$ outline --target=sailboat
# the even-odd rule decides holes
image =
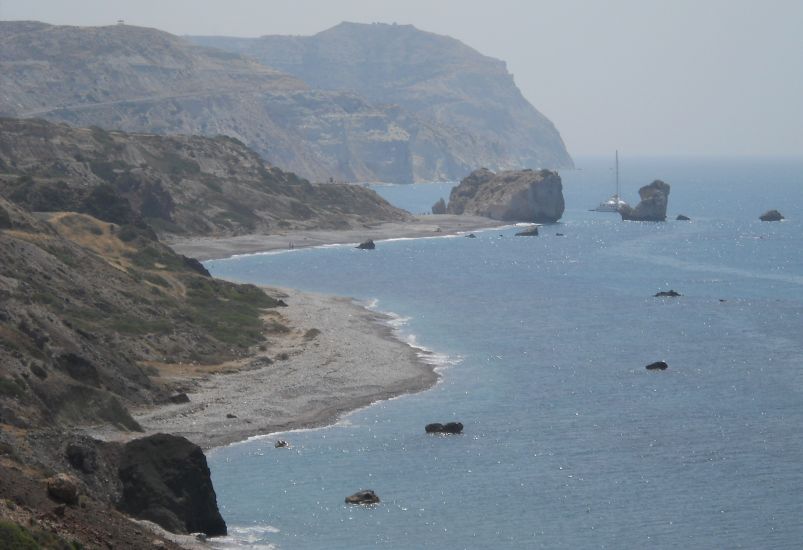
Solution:
[[[620,208],[627,206],[629,205],[619,197],[619,172],[618,151],[617,149],[616,154],[615,170],[616,172],[616,192],[611,198],[601,203],[595,208],[590,211],[605,212],[618,212]]]

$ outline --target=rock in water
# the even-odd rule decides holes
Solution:
[[[534,171],[529,169],[517,171],[505,171],[496,173],[483,168],[473,172],[451,190],[447,212],[451,214],[466,214],[483,216],[498,220],[524,222],[551,223],[557,222],[562,216],[565,206],[560,175],[555,172],[547,170]]]
[[[446,214],[446,204],[443,198],[441,198],[432,206],[431,211],[434,215]]]
[[[277,440],[274,445],[275,448],[289,448],[289,445],[287,441],[283,440]]]
[[[458,434],[462,433],[463,428],[463,424],[459,422],[450,422],[446,424],[432,423],[425,426],[425,432],[428,433],[453,434]]]
[[[760,221],[780,221],[784,219],[784,216],[777,210],[773,209],[766,212],[760,216]]]
[[[682,214],[678,214],[676,218],[676,221],[689,221],[692,220],[688,217]]]
[[[668,196],[670,192],[670,185],[660,180],[656,180],[648,185],[640,188],[639,193],[641,200],[635,208],[628,206],[621,207],[619,212],[623,220],[644,221],[665,221],[668,202]]]
[[[375,494],[373,490],[363,490],[356,493],[345,498],[345,502],[348,504],[369,505],[378,504],[380,501],[379,497]]]
[[[680,294],[672,289],[668,291],[661,291],[655,294],[654,297],[676,297],[683,296]]]
[[[365,241],[361,243],[356,247],[357,249],[368,250],[374,250],[376,247],[374,241],[369,239],[369,240]]]
[[[658,361],[650,364],[645,367],[648,370],[665,370],[668,368],[668,364],[666,362],[662,361]]]
[[[472,238],[471,239],[477,238],[475,234],[471,233],[470,233],[464,237],[468,238]]]
[[[207,462],[201,448],[182,437],[165,434],[157,434],[131,441],[122,447],[118,473],[122,488],[122,495],[118,504],[120,510],[135,517],[151,521],[174,533],[202,532],[210,536],[226,535],[227,531],[226,524],[219,512]]]
[[[538,236],[539,234],[538,227],[537,225],[522,231],[515,234],[515,236]]]

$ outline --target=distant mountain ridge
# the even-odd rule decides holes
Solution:
[[[481,163],[495,168],[510,161],[498,142],[474,135],[459,125],[450,125],[428,115],[420,115],[398,105],[378,104],[357,93],[340,90],[315,90],[301,80],[235,53],[198,46],[159,30],[121,25],[102,27],[55,26],[36,22],[0,22],[0,115],[12,117],[38,117],[79,126],[95,126],[126,131],[171,134],[229,135],[245,143],[270,163],[314,181],[342,180],[407,182],[458,179]]]
[[[252,57],[268,66],[297,77],[316,89],[355,92],[372,102],[397,104],[407,111],[444,127],[456,128],[492,145],[491,155],[476,158],[477,163],[496,169],[535,168],[559,168],[572,166],[572,161],[555,126],[525,99],[515,84],[503,61],[485,56],[456,39],[419,30],[415,26],[377,23],[365,24],[345,22],[312,36],[264,36],[259,38],[189,37],[196,44],[213,47]]]

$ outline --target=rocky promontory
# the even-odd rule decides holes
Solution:
[[[620,207],[619,212],[623,220],[642,221],[665,221],[670,189],[670,185],[660,180],[655,180],[651,184],[644,186],[639,189],[639,193],[641,200],[635,208],[628,206]]]
[[[35,119],[0,118],[0,193],[29,210],[42,212],[69,211],[85,213],[106,222],[128,224],[143,220],[162,236],[230,236],[257,233],[272,233],[294,229],[345,229],[375,222],[411,220],[409,213],[392,206],[370,189],[356,185],[311,183],[289,172],[267,165],[261,157],[238,140],[228,137],[176,136],[108,131],[97,128],[78,128]]]
[[[448,214],[467,214],[483,216],[496,220],[518,222],[554,223],[561,218],[565,207],[561,179],[557,172],[546,170],[533,171],[529,169],[494,173],[484,167],[473,172],[452,189],[447,209]]]

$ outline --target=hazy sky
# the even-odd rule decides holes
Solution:
[[[155,27],[177,34],[209,34],[247,36],[270,34],[313,34],[343,21],[412,23],[421,29],[452,36],[486,54],[506,61],[524,95],[557,125],[572,154],[611,154],[617,147],[624,155],[657,154],[803,154],[803,0],[549,0],[224,0],[0,0],[0,19],[34,19],[56,24],[94,25],[111,24],[122,18],[129,24]]]

